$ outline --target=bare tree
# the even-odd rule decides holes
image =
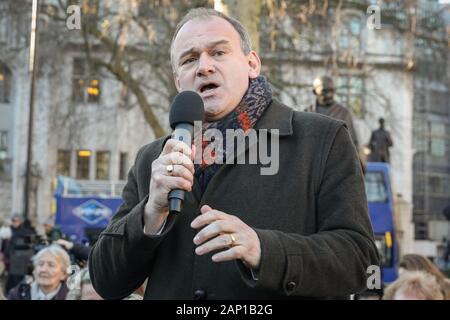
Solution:
[[[82,8],[81,23],[81,31],[76,39],[72,38],[65,41],[80,41],[80,47],[86,54],[91,70],[95,71],[102,70],[112,75],[126,87],[134,96],[143,113],[145,118],[158,138],[166,134],[155,112],[159,109],[167,111],[167,107],[177,92],[173,82],[173,75],[169,59],[170,41],[179,18],[190,8],[200,6],[211,6],[213,2],[206,0],[189,1],[179,0],[173,1],[157,0],[109,1],[89,0],[78,1]],[[74,1],[59,0],[59,6],[47,6],[44,11],[55,23],[64,24],[67,18],[67,9],[69,5],[73,5]],[[149,102],[150,93],[155,93],[165,101],[160,105]]]

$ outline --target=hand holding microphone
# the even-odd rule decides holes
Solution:
[[[192,147],[194,121],[202,121],[204,113],[203,101],[199,95],[192,91],[183,91],[176,96],[172,104],[170,114],[170,124],[174,131],[171,138],[167,141],[160,155],[152,164],[150,185],[149,192],[149,199],[145,208],[145,229],[146,233],[153,234],[157,233],[166,219],[169,213],[178,213],[181,211],[184,198],[184,192],[191,192],[194,179],[194,153]]]

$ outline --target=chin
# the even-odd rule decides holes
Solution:
[[[46,279],[44,280],[40,279],[37,281],[40,286],[50,286],[54,283],[51,281]]]
[[[214,118],[214,119],[219,116],[224,112],[225,108],[220,106],[215,105],[211,105],[205,104],[205,114],[206,118]]]

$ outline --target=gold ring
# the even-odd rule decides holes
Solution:
[[[235,236],[234,238],[233,234],[230,234],[230,242],[229,246],[232,247],[233,247],[236,241]]]
[[[170,165],[167,165],[166,168],[167,173],[170,175],[173,173],[174,167],[171,163]]]

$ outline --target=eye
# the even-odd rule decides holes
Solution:
[[[184,65],[195,61],[196,59],[194,57],[190,57],[192,58],[189,58],[183,61],[181,65]]]
[[[225,52],[221,50],[217,51],[214,53],[214,55],[219,56],[221,56],[225,54]]]

